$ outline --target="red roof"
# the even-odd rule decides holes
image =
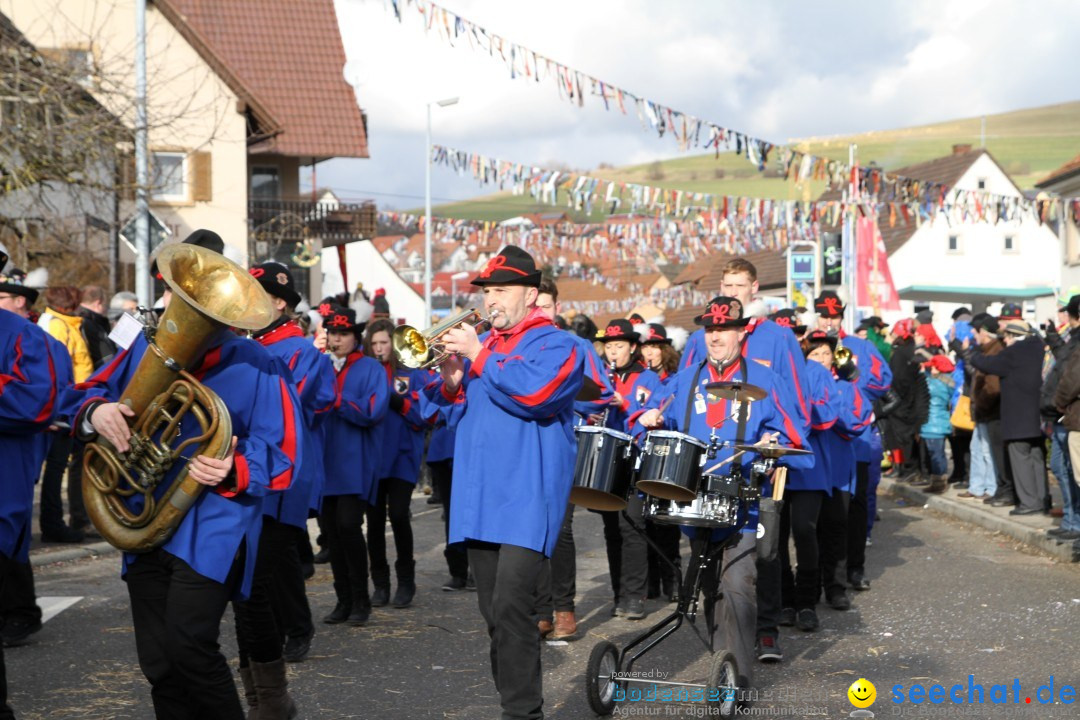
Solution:
[[[245,101],[270,137],[249,147],[249,151],[318,158],[343,157],[368,157],[366,130],[353,88],[344,80],[343,71],[346,59],[332,0],[154,0],[155,5]]]
[[[1052,185],[1056,182],[1080,173],[1080,155],[1076,156],[1035,184],[1036,187],[1044,188],[1048,186]]]

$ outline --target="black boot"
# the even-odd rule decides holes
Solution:
[[[327,624],[339,624],[344,622],[350,617],[350,605],[339,601],[336,605],[333,611],[323,618],[323,622]]]
[[[388,585],[376,585],[370,599],[370,603],[372,607],[382,607],[388,605],[390,601],[390,589]]]
[[[287,689],[286,666],[283,657],[268,663],[250,663],[258,701],[258,712],[257,717],[261,720],[290,720],[296,717],[298,713],[296,705],[288,693]]]
[[[392,601],[393,608],[404,608],[410,605],[415,595],[416,587],[414,580],[399,580],[397,588]]]
[[[371,602],[369,598],[365,581],[363,589],[354,590],[351,610],[346,621],[349,625],[356,626],[361,626],[367,623],[370,617],[371,607]]]
[[[313,564],[327,564],[330,560],[330,550],[328,546],[324,547],[321,547],[319,551],[313,556]]]
[[[244,694],[249,710],[247,716],[247,720],[258,720],[258,698],[254,679],[250,666],[239,668]]]

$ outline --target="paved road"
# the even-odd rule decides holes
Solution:
[[[754,668],[762,694],[753,709],[763,712],[792,708],[820,708],[829,717],[846,717],[853,709],[845,697],[849,684],[863,676],[877,686],[876,717],[931,717],[952,707],[890,703],[893,685],[966,683],[971,673],[989,696],[992,684],[1021,681],[1020,705],[967,707],[971,717],[1005,717],[1005,709],[1029,718],[1078,717],[1077,706],[1024,705],[1023,700],[1053,675],[1058,691],[1062,684],[1080,685],[1080,569],[1023,552],[1001,537],[886,500],[869,555],[872,591],[858,595],[854,610],[841,614],[822,607],[823,630],[813,635],[784,629],[785,663]],[[291,686],[305,718],[377,718],[387,720],[498,717],[497,699],[489,676],[486,639],[473,593],[443,593],[438,589],[444,577],[439,512],[416,495],[413,506],[417,536],[419,593],[414,608],[376,610],[368,628],[356,629],[320,625],[309,660],[291,668]],[[6,650],[12,702],[20,718],[150,718],[147,688],[136,663],[125,591],[114,556],[40,568],[37,577],[39,596],[83,596],[82,600],[46,623],[31,645]],[[578,599],[584,637],[572,643],[544,647],[545,711],[553,720],[582,720],[593,717],[584,698],[584,670],[589,651],[602,638],[623,644],[644,626],[608,616],[608,578],[599,516],[581,510],[574,524],[579,548]],[[637,666],[685,682],[705,682],[709,657],[689,630],[682,630]],[[322,565],[308,586],[314,609],[319,618],[334,604],[328,568]],[[652,712],[670,717],[696,717],[693,707],[627,703],[625,714]],[[226,616],[222,644],[227,656],[236,657],[231,613]],[[652,618],[665,606],[651,601]]]

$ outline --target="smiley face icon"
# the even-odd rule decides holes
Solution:
[[[874,685],[864,678],[860,678],[851,685],[848,690],[848,696],[849,700],[854,707],[862,709],[870,707],[874,702],[876,698],[876,689]]]

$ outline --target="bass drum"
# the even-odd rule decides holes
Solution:
[[[700,479],[700,470],[707,447],[705,443],[689,435],[673,431],[658,430],[649,432],[640,458],[636,484],[637,489],[649,495],[668,500],[691,503],[697,496]]]
[[[574,429],[577,441],[577,456],[574,475],[574,482],[570,494],[570,502],[591,510],[604,511],[620,511],[626,508],[636,455],[636,447],[630,435],[606,428],[591,426],[579,426]]]

